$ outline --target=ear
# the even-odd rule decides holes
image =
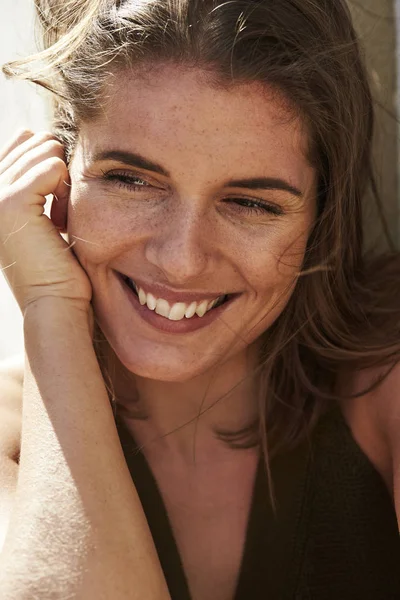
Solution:
[[[63,194],[59,196],[54,196],[51,204],[50,217],[53,223],[58,230],[62,233],[67,233],[67,222],[68,210],[69,194]]]

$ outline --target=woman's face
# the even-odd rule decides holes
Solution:
[[[307,133],[279,96],[256,82],[224,89],[210,85],[202,72],[169,66],[156,71],[146,78],[120,73],[110,85],[107,104],[98,119],[83,124],[71,165],[72,189],[68,214],[68,233],[77,255],[92,282],[94,310],[104,333],[123,365],[140,376],[165,381],[186,381],[225,361],[245,354],[278,317],[292,294],[315,216],[315,171],[307,160]],[[226,294],[228,300],[201,316],[189,317],[194,310],[202,311],[218,298],[220,303]],[[126,276],[142,289],[142,306]]]

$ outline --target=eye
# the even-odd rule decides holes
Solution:
[[[116,185],[119,187],[128,189],[131,191],[143,191],[154,187],[149,183],[145,180],[131,173],[115,172],[103,172],[103,179]]]
[[[231,204],[235,204],[236,208],[240,212],[250,215],[264,214],[271,214],[277,216],[282,216],[285,214],[282,208],[278,205],[257,200],[237,197],[238,198],[230,198],[225,200],[226,203]]]

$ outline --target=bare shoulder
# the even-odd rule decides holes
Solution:
[[[5,456],[14,460],[18,457],[20,449],[22,414],[22,389],[24,368],[23,367],[23,356],[0,362],[0,458]]]
[[[394,498],[395,479],[394,466],[394,456],[398,455],[400,468],[400,362],[392,367],[380,367],[346,374],[341,384],[341,390],[344,395],[351,394],[363,394],[356,398],[344,398],[340,403],[343,414],[352,432],[354,438],[360,447],[374,465],[384,480],[390,493]],[[382,379],[378,386],[373,385]]]

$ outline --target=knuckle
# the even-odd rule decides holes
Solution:
[[[63,157],[64,155],[64,149],[62,144],[57,140],[53,139],[49,139],[44,143],[42,147],[43,151],[50,153],[52,153],[58,156]]]
[[[47,164],[49,168],[54,169],[60,170],[64,170],[66,169],[66,165],[64,161],[61,157],[55,156],[50,156],[46,161]]]
[[[34,134],[32,131],[27,128],[19,128],[15,133],[13,137],[18,141],[21,140],[25,140],[33,136]]]
[[[64,155],[64,148],[62,144],[57,140],[51,140],[53,141],[49,142],[51,144],[51,148],[56,152],[61,153],[59,154]]]
[[[42,131],[35,134],[36,141],[39,143],[45,143],[51,141],[56,141],[55,137],[51,132],[47,131]]]

